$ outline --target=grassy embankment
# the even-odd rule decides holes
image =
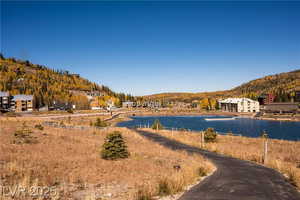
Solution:
[[[133,131],[125,128],[110,128],[103,130],[87,129],[83,130],[56,128],[44,126],[44,129],[34,126],[44,121],[37,121],[36,118],[0,118],[0,169],[0,182],[2,186],[13,186],[20,185],[28,188],[31,186],[53,186],[59,193],[50,199],[105,199],[124,200],[141,199],[146,200],[153,196],[173,194],[183,190],[185,186],[193,183],[199,179],[199,175],[210,173],[213,169],[213,165],[202,157],[197,155],[189,155],[184,152],[170,150],[162,146],[147,140]],[[105,160],[100,157],[100,151],[106,135],[115,130],[121,131],[126,142],[130,153],[130,158],[112,161]],[[70,120],[70,123],[76,124],[80,122],[85,125],[89,124],[94,118],[84,120],[79,118]],[[14,134],[19,130],[30,130],[23,134]],[[178,171],[173,167],[177,165],[182,166]],[[26,121],[26,126],[21,125]],[[63,123],[67,123],[67,118]],[[29,196],[25,199],[31,199]]]
[[[299,188],[300,188],[300,142],[270,139],[268,141],[268,160],[265,166],[275,169],[284,174],[291,183]],[[251,138],[238,136],[224,135],[218,135],[217,142],[213,143],[205,143],[205,149],[237,158],[252,161],[257,163],[262,164],[263,144],[262,138]],[[158,131],[150,129],[145,130],[153,132],[160,134],[164,136],[192,146],[201,147],[201,140],[199,132],[197,133],[190,132],[174,131],[164,130]]]

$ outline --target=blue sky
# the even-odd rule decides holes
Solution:
[[[29,60],[34,63],[42,64],[52,68],[65,69],[82,75],[92,81],[109,86],[115,91],[141,95],[165,92],[191,92],[214,91],[232,88],[250,80],[266,75],[300,69],[300,2],[257,2],[229,2],[225,1],[217,2],[192,1],[188,2],[171,1],[163,2],[157,1],[135,2],[99,2],[61,1],[43,2],[39,1],[25,2],[1,1],[1,52],[7,57],[14,57]]]

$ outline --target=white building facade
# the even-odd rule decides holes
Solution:
[[[122,107],[125,108],[131,108],[135,106],[135,103],[130,101],[124,101],[126,102],[122,102]]]
[[[252,100],[248,98],[229,98],[219,101],[219,105],[222,111],[229,112],[259,112],[260,108],[259,106],[259,102],[257,101]]]

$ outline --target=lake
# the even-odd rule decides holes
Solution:
[[[159,119],[163,126],[169,129],[176,128],[180,129],[181,128],[189,129],[195,131],[199,131],[207,129],[208,127],[212,127],[220,133],[227,133],[231,131],[235,134],[240,134],[244,136],[251,137],[259,137],[263,131],[266,131],[270,138],[278,139],[291,140],[300,140],[300,122],[273,121],[269,120],[259,120],[248,118],[236,118],[235,120],[213,121],[206,121],[205,118],[226,118],[226,116],[206,116],[202,115],[200,116],[148,116],[138,117],[140,116],[132,117],[131,121],[120,122],[117,126],[122,127],[147,126],[152,124],[155,119]]]

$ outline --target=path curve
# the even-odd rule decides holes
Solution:
[[[154,133],[140,130],[134,130],[139,134],[164,146],[176,150],[184,150],[190,153],[195,153],[203,155],[210,160],[216,165],[217,169],[213,174],[202,181],[183,194],[179,200],[300,200],[300,194],[295,187],[285,180],[284,176],[278,172],[272,169],[247,161],[237,159],[204,150],[175,141]]]

